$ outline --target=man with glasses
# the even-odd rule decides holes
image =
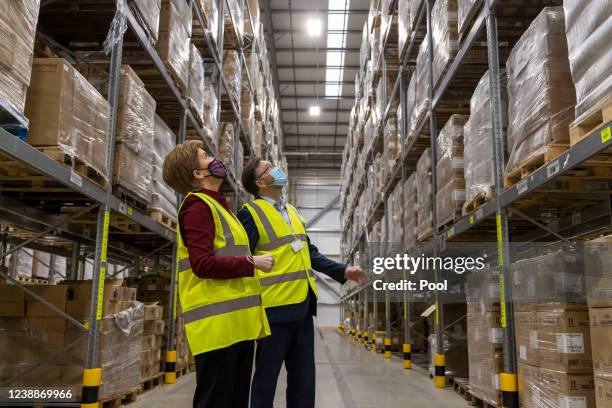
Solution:
[[[273,255],[275,262],[272,271],[265,273],[257,271],[262,291],[262,301],[270,323],[271,335],[257,341],[256,365],[251,392],[251,407],[256,408],[272,408],[278,376],[284,361],[287,372],[287,388],[286,395],[287,407],[315,407],[315,393],[314,331],[313,318],[316,314],[317,290],[312,269],[324,273],[342,284],[347,280],[361,281],[365,276],[359,267],[338,263],[323,256],[310,241],[305,230],[306,221],[293,205],[288,204],[282,196],[283,187],[287,184],[287,177],[283,169],[264,160],[254,159],[243,169],[242,183],[247,191],[256,197],[254,201],[245,205],[237,214],[247,233],[252,253],[256,255]]]

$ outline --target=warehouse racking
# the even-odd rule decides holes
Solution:
[[[541,187],[571,175],[612,147],[609,118],[593,125],[588,135],[552,160],[511,186],[504,186],[504,148],[500,88],[500,62],[504,62],[508,52],[535,16],[546,6],[562,4],[557,1],[480,1],[460,42],[457,53],[446,66],[438,86],[433,86],[432,72],[433,46],[431,33],[433,0],[422,0],[409,28],[405,49],[400,51],[399,73],[393,82],[392,93],[384,96],[385,108],[368,152],[362,141],[347,145],[343,154],[343,173],[347,179],[342,190],[343,238],[348,244],[343,247],[343,258],[349,262],[370,266],[373,257],[398,253],[439,255],[454,243],[465,241],[478,242],[488,238],[496,243],[497,263],[500,268],[501,310],[504,338],[503,349],[505,381],[502,386],[505,406],[519,406],[515,395],[517,367],[513,324],[511,275],[512,243],[551,240],[571,243],[576,239],[611,230],[612,204],[608,189],[592,192],[556,191],[547,203],[554,215],[554,222],[546,223],[531,213],[534,197],[545,195]],[[436,211],[433,211],[433,239],[409,247],[404,234],[402,243],[390,243],[387,199],[396,185],[401,182],[402,192],[407,178],[415,169],[417,160],[427,148],[431,148],[431,163],[437,163],[437,147],[438,123],[445,123],[450,113],[464,113],[467,109],[459,102],[470,97],[479,79],[488,69],[492,96],[490,109],[494,135],[495,189],[493,197],[454,222],[437,229]],[[357,335],[361,337],[363,329],[373,326],[375,331],[381,326],[385,332],[385,354],[390,355],[388,345],[397,321],[391,318],[391,302],[399,302],[403,311],[403,342],[407,345],[405,358],[410,359],[410,345],[413,341],[410,325],[411,295],[407,290],[398,296],[387,289],[384,293],[385,322],[376,321],[380,299],[370,280],[366,285],[350,287],[343,296],[341,316],[347,311],[356,313]],[[365,168],[383,148],[382,137],[385,120],[394,109],[394,104],[399,103],[401,112],[400,139],[404,148],[391,171],[391,175],[381,187],[371,208],[367,208],[364,227],[354,225],[353,214],[368,188],[366,174],[355,171],[360,154],[364,159]],[[427,65],[429,105],[425,116],[418,121],[411,142],[407,146],[405,77],[415,65],[413,53],[426,38],[428,42]],[[436,354],[444,356],[443,334],[447,324],[440,304],[442,293],[435,291]],[[381,57],[373,64],[381,71],[380,80],[387,81],[387,68],[384,53],[391,46],[388,27],[383,36]],[[373,224],[379,221],[386,222],[379,252],[371,238]],[[432,202],[436,209],[436,166],[432,165]],[[406,270],[401,277],[392,271],[379,276],[388,281],[392,278],[406,278]],[[472,61],[467,57],[486,53],[484,64]],[[398,1],[381,3],[397,13]],[[374,321],[369,321],[370,305],[374,306]],[[440,280],[439,270],[434,269],[435,282]],[[576,200],[581,204],[569,209]]]
[[[81,329],[88,338],[86,369],[97,368],[96,353],[105,278],[112,277],[126,270],[129,277],[138,277],[141,259],[153,258],[158,271],[162,263],[176,271],[176,232],[168,225],[154,221],[140,208],[114,194],[110,182],[104,187],[54,159],[0,127],[0,149],[3,159],[28,169],[25,175],[2,177],[4,181],[23,182],[42,181],[47,188],[46,198],[44,189],[21,190],[11,195],[4,193],[0,199],[5,223],[31,233],[22,239],[12,237],[8,229],[3,229],[1,259],[26,246],[66,257],[71,261],[65,279],[83,279],[78,266],[89,250],[94,258],[92,298],[88,322],[81,322],[59,309],[2,269],[0,275]],[[110,141],[107,147],[107,180],[112,178],[120,68],[123,63],[137,65],[147,88],[158,102],[158,111],[172,128],[178,129],[178,143],[185,141],[188,129],[192,129],[210,153],[217,155],[217,151],[207,138],[202,127],[141,24],[139,18],[125,0],[103,2],[42,2],[41,19],[45,24],[39,24],[38,35],[50,49],[74,63],[80,63],[108,72],[108,101],[110,105]],[[235,124],[234,145],[242,144],[246,158],[252,158],[256,154],[247,124],[242,121],[240,102],[228,97],[230,109],[222,109],[222,96],[229,93],[229,86],[223,74],[224,33],[233,30],[238,42],[235,47],[247,80],[247,88],[252,97],[255,91],[247,64],[247,53],[256,56],[259,70],[266,70],[267,48],[258,19],[259,7],[256,1],[238,1],[241,11],[253,31],[251,41],[241,40],[233,13],[229,13],[232,23],[228,26],[223,17],[231,7],[229,0],[212,1],[218,10],[216,23],[203,15],[199,2],[186,0],[193,14],[194,31],[192,38],[202,55],[205,66],[209,66],[216,80],[218,104],[217,120],[222,118]],[[226,192],[234,197],[233,203],[235,211],[247,197],[238,178],[244,159],[235,148],[234,168],[230,168]],[[170,306],[167,329],[167,352],[170,356],[174,350],[177,297],[177,273],[170,273]],[[267,95],[276,110],[275,118],[264,132],[269,135],[265,150],[266,158],[272,158],[272,147],[282,141],[276,98],[270,85]],[[107,265],[110,261],[125,265],[112,276],[107,276]],[[167,381],[173,382],[172,364],[167,364]],[[49,359],[70,349],[75,342],[50,355]],[[116,224],[130,225],[129,232],[115,228]],[[105,39],[110,59],[100,48]],[[41,238],[53,237],[52,244],[39,242]],[[64,215],[59,211],[72,207],[76,209]],[[31,366],[20,374],[35,368],[38,364]],[[217,27],[217,33],[211,33],[211,27]]]

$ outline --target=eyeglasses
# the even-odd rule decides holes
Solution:
[[[260,179],[266,177],[273,167],[270,165],[268,165],[268,166],[264,172],[258,177],[257,178],[258,181]]]

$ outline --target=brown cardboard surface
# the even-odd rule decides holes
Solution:
[[[612,380],[608,380],[597,377],[594,378],[595,386],[596,408],[612,408]]]
[[[22,289],[15,285],[10,284],[0,284],[0,302],[17,301],[21,301],[25,300],[25,293]]]
[[[26,302],[26,315],[36,317],[57,317],[60,315],[45,304],[39,301],[34,300],[30,300]],[[47,301],[52,304],[56,307],[62,311],[65,311],[66,301],[67,300],[51,299]]]
[[[570,401],[575,404],[579,402],[585,405],[572,405],[577,406],[595,407],[595,403],[594,380],[592,375],[588,374],[568,374],[563,372],[540,368],[539,371],[539,397],[541,406],[571,406]]]
[[[55,285],[44,284],[40,285],[28,285],[28,289],[47,300],[54,300],[63,301],[67,299],[67,287],[63,285]],[[26,293],[24,298],[27,300],[36,300],[34,297]]]
[[[21,317],[25,316],[25,301],[0,302],[0,317]]]
[[[595,376],[612,381],[612,308],[589,308],[592,351],[593,367]]]

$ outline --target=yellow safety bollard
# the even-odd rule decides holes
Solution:
[[[411,367],[411,344],[405,344],[407,343],[403,344],[403,368],[406,369],[410,369]]]
[[[435,387],[440,388],[446,388],[445,367],[445,354],[434,354],[434,383]]]

